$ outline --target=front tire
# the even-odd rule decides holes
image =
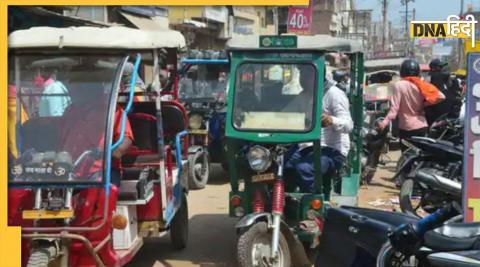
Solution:
[[[28,267],[48,267],[48,266],[50,259],[50,253],[48,249],[44,248],[36,248],[34,249],[33,249],[28,261],[27,266]]]
[[[170,230],[170,236],[172,247],[176,250],[180,250],[185,248],[187,244],[188,240],[188,206],[187,199],[185,193],[182,193],[182,200],[181,204],[174,217],[171,223]]]
[[[269,263],[271,247],[272,233],[268,228],[266,222],[259,222],[250,227],[249,229],[241,234],[237,242],[237,259],[240,267],[265,267],[269,266],[274,267],[291,267],[291,257],[288,244],[282,233],[280,232],[278,249],[279,255],[277,262],[270,264]]]
[[[391,245],[388,240],[381,248],[378,254],[376,262],[376,267],[400,267],[405,266],[414,267],[418,267],[422,266],[418,261],[418,260],[413,257],[408,257],[396,251]]]
[[[209,178],[210,169],[210,165],[208,153],[204,151],[198,151],[194,153],[196,154],[189,155],[188,160],[189,163],[188,178],[189,189],[195,190],[202,189],[206,186]]]

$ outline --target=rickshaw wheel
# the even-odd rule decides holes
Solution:
[[[268,230],[267,223],[263,222],[259,222],[250,227],[249,229],[241,234],[237,242],[237,259],[240,267],[291,267],[291,257],[288,244],[282,233],[280,231],[278,250],[279,248],[279,254],[278,261],[273,264],[269,262],[270,256],[270,250],[272,239],[272,233]]]
[[[182,193],[182,200],[181,204],[174,217],[171,223],[170,230],[170,235],[171,243],[174,249],[179,250],[185,248],[187,244],[188,240],[188,206],[187,199],[185,193]]]
[[[205,187],[208,181],[210,170],[210,164],[208,154],[204,151],[198,151],[194,154],[189,156],[188,160],[189,164],[188,177],[189,189],[195,190],[202,189]]]

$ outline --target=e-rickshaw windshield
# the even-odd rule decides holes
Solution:
[[[9,181],[16,183],[97,183],[102,181],[104,166],[104,153],[106,149],[106,136],[110,101],[120,67],[125,57],[118,55],[95,55],[89,54],[67,55],[39,55],[19,54],[14,56],[10,64],[9,95]]]
[[[228,65],[199,64],[191,66],[188,70],[182,77],[179,84],[180,86],[180,95],[182,99],[208,98],[209,97],[215,98],[225,94],[228,82]]]
[[[317,70],[313,64],[301,63],[255,63],[244,63],[238,67],[236,74],[233,113],[233,126],[239,130],[252,131],[259,130],[263,131],[292,132],[308,132],[314,127],[313,118],[316,94],[317,76]]]

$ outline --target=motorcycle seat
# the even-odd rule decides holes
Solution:
[[[475,222],[473,223],[453,223],[444,225],[441,227],[435,229],[435,233],[436,232],[445,236],[451,237],[454,238],[461,238],[480,237],[480,222]]]
[[[469,237],[465,237],[461,238],[448,236],[440,234],[434,231],[430,231],[425,234],[424,239],[424,245],[429,248],[435,251],[452,251],[469,250],[475,247],[477,242],[478,238],[477,236]]]
[[[445,252],[435,253],[428,256],[428,261],[432,266],[445,267],[455,266],[460,267],[472,267],[480,265],[480,251],[476,250],[471,251],[460,251],[447,253]]]

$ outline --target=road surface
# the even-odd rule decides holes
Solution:
[[[153,266],[158,267],[189,267],[193,266],[206,267],[236,267],[235,248],[236,237],[234,226],[237,219],[228,217],[228,193],[230,189],[227,173],[223,172],[219,166],[214,165],[211,180],[205,189],[197,191],[191,191],[188,197],[189,211],[189,242],[186,249],[179,251],[174,251],[170,246],[168,234],[159,240],[147,240],[141,250],[127,267]],[[363,207],[393,210],[399,208],[395,203],[398,197],[398,191],[387,178],[392,177],[396,161],[400,152],[391,152],[389,163],[379,169],[372,183],[368,188],[363,186],[359,195],[359,205]]]

